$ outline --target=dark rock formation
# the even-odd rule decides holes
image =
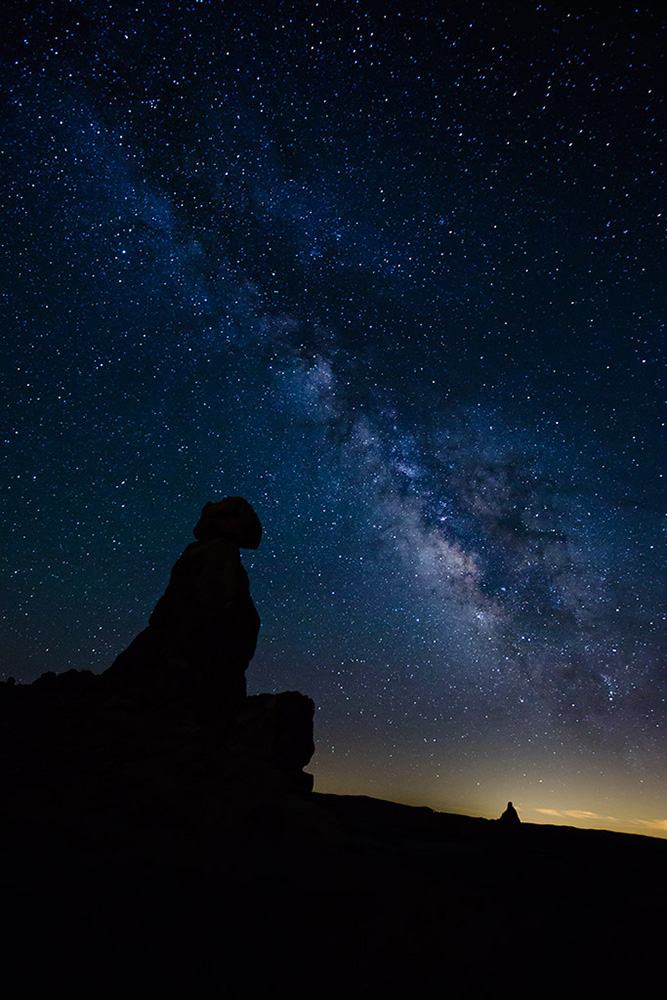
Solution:
[[[303,774],[302,770],[308,763],[314,752],[313,731],[314,704],[311,699],[298,692],[284,692],[277,694],[262,694],[246,698],[237,716],[229,740],[230,751],[247,766],[252,761],[263,762],[269,760],[277,771],[287,776],[295,789],[309,791],[312,787],[312,776]]]
[[[522,838],[522,826],[518,814],[511,800],[502,814],[497,820],[493,822],[499,841],[504,844],[507,848],[514,850],[520,845]]]
[[[102,676],[72,670],[62,674],[46,673],[31,685],[0,683],[0,780],[9,799],[54,793],[63,808],[62,823],[69,824],[78,809],[91,802],[89,782],[95,782],[95,802],[114,802],[117,816],[143,814],[149,827],[159,821],[153,811],[181,811],[185,801],[198,800],[201,815],[216,814],[221,822],[236,825],[258,810],[272,809],[287,794],[311,791],[313,778],[302,770],[313,754],[313,701],[297,691],[246,697],[245,672],[255,650],[260,623],[240,556],[240,547],[257,548],[263,531],[258,517],[246,500],[236,497],[206,504],[194,530],[195,538],[174,565],[167,589],[158,602],[145,628]]]
[[[173,567],[168,587],[151,614],[148,626],[116,660],[105,674],[105,683],[135,690],[144,701],[165,703],[176,700],[189,702],[201,717],[233,717],[246,695],[245,671],[255,651],[260,620],[250,595],[248,578],[240,558],[240,548],[257,548],[261,539],[262,528],[256,513],[243,498],[234,497],[206,505],[194,530],[196,541],[189,545]]]
[[[502,823],[504,827],[512,828],[520,826],[520,820],[517,812],[511,801],[509,801],[505,810],[499,818],[498,822]]]

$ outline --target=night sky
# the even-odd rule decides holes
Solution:
[[[105,669],[144,625],[206,501],[241,494],[253,504],[265,527],[261,547],[243,556],[263,628],[247,675],[249,691],[300,689],[316,701],[316,790],[361,793],[476,815],[498,816],[511,798],[523,819],[667,834],[667,671],[664,665],[663,429],[662,124],[658,69],[665,36],[657,5],[537,3],[193,2],[23,2],[3,4],[2,93],[2,366],[3,372],[2,675],[29,682],[45,670]]]

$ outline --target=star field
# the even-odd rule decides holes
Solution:
[[[250,691],[298,688],[316,700],[316,788],[369,794],[484,815],[498,815],[510,797],[524,818],[667,833],[666,674],[664,664],[663,315],[662,94],[657,80],[665,23],[651,3],[582,12],[559,3],[272,3],[55,2],[8,3],[2,57],[2,358],[5,375],[2,672],[28,682],[48,669],[105,669],[145,623],[206,499],[243,494],[259,513],[266,534],[258,552],[243,554],[263,627],[247,677]]]

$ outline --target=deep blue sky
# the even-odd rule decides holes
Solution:
[[[46,669],[105,668],[145,623],[205,501],[239,493],[252,502],[265,525],[262,547],[245,558],[263,628],[248,678],[250,690],[299,688],[317,701],[315,784],[494,816],[512,797],[523,816],[666,833],[667,673],[664,666],[663,429],[662,96],[657,80],[665,30],[656,5],[604,4],[598,12],[560,3],[93,3],[8,3],[2,61],[3,370],[7,373],[3,468],[3,673],[29,681]]]

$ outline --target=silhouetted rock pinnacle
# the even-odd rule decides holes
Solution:
[[[520,819],[516,810],[511,801],[509,801],[506,809],[499,818],[498,822],[500,822],[507,827],[516,827],[520,825]]]
[[[240,548],[258,548],[262,532],[260,521],[250,504],[241,497],[230,497],[216,503],[207,503],[194,530],[196,541],[189,545],[173,567],[168,587],[151,614],[148,626],[116,660],[105,674],[105,682],[136,687],[144,700],[162,702],[185,699],[194,703],[199,716],[233,715],[246,695],[245,671],[255,651],[260,621],[250,594],[248,578],[240,558]]]
[[[177,811],[196,800],[195,818],[203,819],[213,808],[231,824],[272,806],[291,792],[310,792],[313,778],[302,771],[314,752],[312,699],[295,691],[246,697],[245,671],[255,651],[260,621],[250,594],[248,577],[240,559],[240,547],[257,548],[263,535],[260,520],[246,499],[232,497],[206,504],[194,529],[195,538],[173,566],[167,589],[157,603],[145,628],[103,675],[74,671],[44,674],[31,685],[0,684],[0,773],[6,794],[23,796],[31,787],[39,799],[47,786],[63,802],[77,802],[62,822],[78,822],[89,809],[88,781],[95,781],[97,802],[114,802],[117,814],[144,815],[150,827],[165,808]]]

